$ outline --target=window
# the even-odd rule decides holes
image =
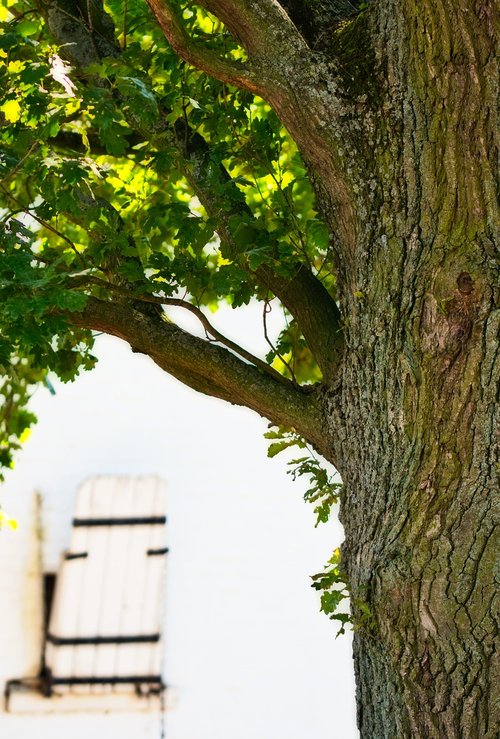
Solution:
[[[42,668],[41,689],[45,696],[125,692],[134,689],[138,696],[162,691],[163,613],[166,552],[166,516],[165,485],[156,477],[133,478],[109,476],[90,479],[84,483],[78,492],[69,550],[64,554],[54,586],[53,578],[45,578],[46,638]]]

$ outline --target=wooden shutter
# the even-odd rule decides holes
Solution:
[[[79,489],[69,551],[63,558],[58,576],[46,644],[46,662],[52,686],[70,686],[78,692],[88,691],[91,684],[93,692],[110,690],[110,686],[161,685],[162,631],[165,572],[166,505],[164,484],[158,478],[100,477],[88,481]]]

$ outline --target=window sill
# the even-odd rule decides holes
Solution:
[[[158,712],[162,707],[162,699],[159,695],[139,696],[128,686],[113,691],[108,687],[100,687],[98,693],[94,685],[91,693],[88,687],[86,693],[81,686],[77,691],[65,692],[59,689],[49,697],[45,697],[38,692],[27,690],[14,691],[10,694],[8,713],[13,714],[50,714],[73,713],[137,713]],[[171,710],[173,702],[173,697],[171,691],[167,690],[164,696],[165,710]]]

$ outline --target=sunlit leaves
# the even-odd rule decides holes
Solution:
[[[267,361],[286,376],[301,383],[320,381],[321,375],[314,358],[295,320],[291,320],[286,313],[287,322],[285,327],[280,333],[271,350],[266,356]]]
[[[1,112],[3,113],[7,121],[13,123],[17,122],[21,116],[21,107],[18,101],[14,99],[6,100],[0,107]]]
[[[337,635],[345,634],[345,625],[352,622],[351,614],[347,612],[339,612],[340,604],[349,597],[349,588],[347,582],[346,576],[341,567],[341,554],[340,549],[336,549],[327,564],[323,572],[317,574],[312,576],[312,587],[321,593],[321,609],[330,619],[340,622],[340,627]]]
[[[116,78],[116,84],[117,88],[122,95],[128,107],[135,115],[140,117],[144,125],[153,124],[159,114],[157,101],[155,96],[141,79],[134,77],[124,76]]]
[[[3,428],[0,428],[2,449],[0,465],[9,465],[17,445],[16,441],[35,419],[23,406],[30,396],[29,386],[43,378],[47,370],[55,371],[63,380],[73,379],[81,368],[90,368],[94,360],[90,353],[92,338],[88,331],[68,332],[66,314],[81,309],[87,300],[85,294],[71,290],[67,273],[60,268],[62,262],[55,260],[49,265],[38,262],[33,247],[35,234],[18,219],[11,218],[6,221],[0,234],[0,302],[1,306],[0,341],[0,362],[5,377],[3,387],[4,405]]]
[[[90,334],[72,329],[66,317],[83,308],[89,295],[111,300],[114,288],[130,294],[130,299],[152,295],[181,296],[199,306],[215,307],[222,300],[237,308],[255,298],[266,302],[270,295],[257,281],[254,272],[264,267],[287,279],[300,260],[334,287],[328,268],[329,244],[327,233],[314,208],[314,198],[298,151],[268,104],[246,92],[222,84],[181,62],[167,43],[144,2],[109,0],[105,6],[112,15],[121,53],[97,59],[85,69],[73,69],[43,23],[43,17],[26,2],[13,3],[13,12],[0,17],[0,164],[0,335],[6,346],[5,363],[10,356],[24,357],[33,369],[48,368],[68,380],[93,363]],[[320,380],[319,371],[297,325],[287,316],[287,323],[266,360],[299,385]],[[199,42],[232,59],[244,59],[244,51],[216,18],[187,2],[181,9],[188,31]],[[205,141],[213,209],[202,207],[188,169],[195,165],[186,154],[186,137],[196,134]],[[218,227],[217,216],[223,211],[225,230]]]
[[[309,484],[304,494],[304,500],[314,505],[314,512],[317,518],[316,525],[327,522],[332,508],[338,501],[342,486],[327,470],[301,436],[293,430],[279,428],[264,433],[265,438],[271,440],[268,450],[268,456],[273,457],[285,450],[295,448],[307,452],[302,456],[288,461],[289,473],[295,479],[304,477]]]
[[[292,429],[277,428],[267,432],[263,435],[271,441],[268,450],[268,457],[274,457],[285,450],[298,449],[305,451],[302,456],[288,461],[289,471],[294,480],[298,478],[306,478],[308,485],[303,499],[313,505],[316,518],[316,525],[328,522],[333,505],[337,504],[342,490],[342,484],[336,481],[333,476],[323,465],[301,436]],[[345,633],[345,625],[352,622],[351,613],[339,611],[341,603],[349,597],[349,588],[346,575],[342,570],[340,560],[340,550],[336,549],[327,564],[323,572],[312,576],[312,587],[321,593],[321,609],[329,618],[340,622],[339,634]]]
[[[42,379],[44,372],[39,370],[33,370],[26,359],[21,359],[12,353],[8,344],[4,339],[0,339],[0,480],[3,480],[2,468],[8,468],[13,466],[13,459],[16,451],[27,437],[30,427],[36,420],[35,416],[25,408],[33,385]],[[5,515],[0,510],[0,526],[7,521]]]
[[[0,508],[0,530],[5,527],[15,531],[18,527],[18,523],[16,519],[8,515]]]

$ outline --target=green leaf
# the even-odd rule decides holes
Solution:
[[[277,442],[272,444],[268,447],[267,456],[271,458],[275,456],[287,448],[291,446],[290,442],[280,441],[282,442]]]
[[[142,80],[136,77],[122,76],[116,77],[116,84],[120,92],[131,107],[131,110],[146,123],[151,123],[159,116],[158,106],[155,95],[151,92]]]

